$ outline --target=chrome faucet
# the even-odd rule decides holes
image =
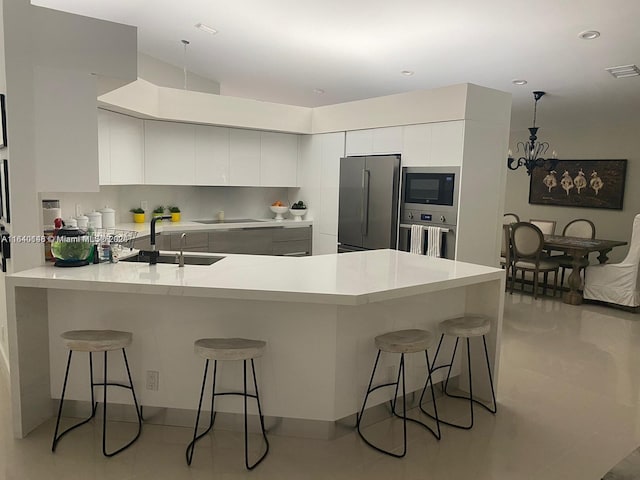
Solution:
[[[179,262],[178,266],[180,267],[184,267],[185,263],[184,262],[184,248],[186,244],[186,238],[187,234],[186,233],[182,233],[180,237],[180,245]]]

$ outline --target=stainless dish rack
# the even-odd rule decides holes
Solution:
[[[95,243],[99,244],[108,242],[111,245],[120,245],[124,249],[132,250],[134,247],[135,240],[138,234],[137,231],[109,228],[97,228],[93,233]]]

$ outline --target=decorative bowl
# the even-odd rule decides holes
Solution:
[[[276,214],[275,219],[276,220],[284,220],[284,218],[282,214],[287,212],[290,208],[286,206],[271,206],[269,207],[272,212]]]
[[[307,209],[298,209],[290,208],[289,210],[295,221],[301,221],[303,216],[307,213]]]

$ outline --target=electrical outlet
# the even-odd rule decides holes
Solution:
[[[144,200],[140,202],[140,208],[142,208],[146,212],[148,209],[148,202],[145,200]]]
[[[148,370],[146,373],[146,389],[156,391],[160,390],[159,389],[159,372],[157,371]]]

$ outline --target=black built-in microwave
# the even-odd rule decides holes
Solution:
[[[414,208],[418,208],[426,206],[432,206],[455,207],[457,202],[459,175],[459,167],[403,167],[402,202],[405,207]]]

